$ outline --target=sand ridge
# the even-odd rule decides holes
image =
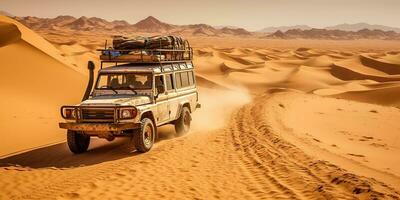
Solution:
[[[284,50],[276,51],[269,49],[245,48],[238,48],[222,49],[206,47],[195,50],[195,63],[198,67],[198,73],[209,80],[229,88],[230,85],[237,85],[244,86],[253,90],[262,91],[272,87],[280,87],[289,88],[325,96],[332,96],[385,105],[399,106],[398,98],[383,95],[390,91],[397,91],[399,87],[400,73],[400,60],[398,60],[399,52],[394,52],[372,53],[366,54],[362,52],[346,52],[318,49],[300,48],[293,50]],[[386,60],[389,56],[390,61]],[[341,55],[339,58],[337,54]]]
[[[40,146],[62,141],[65,139],[63,133],[57,126],[58,121],[61,120],[59,113],[59,109],[63,102],[72,104],[78,103],[85,88],[86,77],[73,66],[69,64],[67,58],[66,60],[54,46],[32,31],[20,24],[0,15],[0,21],[10,27],[13,27],[13,31],[2,32],[3,36],[8,39],[0,49],[0,58],[1,62],[0,73],[1,73],[0,86],[2,93],[0,100],[1,110],[0,118],[1,136],[6,142],[0,146],[0,156],[2,156]],[[19,40],[15,40],[19,34],[22,34]]]

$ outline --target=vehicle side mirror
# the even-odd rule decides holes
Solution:
[[[161,94],[165,92],[165,90],[164,85],[157,85],[156,90],[157,88],[157,97],[159,93],[160,94]]]

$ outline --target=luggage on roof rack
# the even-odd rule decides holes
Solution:
[[[172,62],[177,61],[192,60],[193,52],[190,46],[188,41],[180,37],[171,35],[165,36],[154,36],[150,37],[138,36],[133,37],[115,36],[113,38],[112,47],[107,47],[107,41],[104,49],[99,49],[102,53],[99,59],[103,62],[121,62],[140,63],[163,62]]]
[[[122,36],[113,36],[113,48],[116,49],[122,49],[120,50],[127,49],[132,49],[145,48],[146,40],[146,38],[145,37],[137,36],[133,38],[130,38]]]
[[[168,36],[154,36],[150,37],[138,36],[131,37],[117,36],[113,36],[113,48],[116,49],[122,49],[120,50],[129,49],[138,49],[142,48],[149,49],[184,49],[185,45],[185,40],[180,37],[171,35],[166,35]]]

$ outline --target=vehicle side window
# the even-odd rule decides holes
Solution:
[[[186,87],[190,85],[189,84],[188,73],[186,72],[181,72],[181,77],[182,87]]]
[[[174,89],[173,80],[173,75],[171,74],[167,74],[165,75],[166,79],[166,86],[167,90],[172,90]]]
[[[188,73],[189,79],[189,85],[194,85],[194,80],[193,71],[189,71]]]
[[[176,85],[176,87],[177,89],[182,88],[181,79],[180,73],[175,73]]]
[[[164,85],[164,83],[163,76],[159,75],[157,76],[155,76],[155,85],[157,89],[157,86]]]

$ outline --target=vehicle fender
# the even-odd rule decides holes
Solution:
[[[192,110],[190,102],[187,100],[180,102],[178,106],[178,110],[177,115],[175,119],[178,119],[180,116],[182,110],[185,104],[189,104],[189,111],[192,112]]]
[[[135,119],[136,122],[136,119],[139,123],[140,122],[142,117],[144,113],[151,112],[153,115],[154,117],[154,111],[149,107],[145,108],[138,108],[138,114]],[[156,120],[155,118],[154,120]]]

